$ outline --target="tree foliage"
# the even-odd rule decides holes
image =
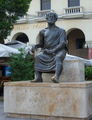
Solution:
[[[18,20],[18,18],[24,16],[28,10],[31,0],[0,0],[0,41],[4,40],[10,33],[13,28],[13,24],[17,21],[15,20]]]
[[[27,56],[25,52],[24,53],[24,48],[21,48],[20,50],[19,48],[20,54],[11,54],[10,57],[10,61],[8,62],[11,68],[11,74],[12,72],[11,76],[13,81],[19,81],[32,80],[34,77],[34,61],[31,55],[28,54]],[[25,56],[27,57],[24,57]]]
[[[88,81],[92,81],[92,66],[90,67],[85,67],[85,79]]]

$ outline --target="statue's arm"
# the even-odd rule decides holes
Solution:
[[[35,48],[37,51],[37,48],[42,48],[44,44],[44,35],[43,31],[40,31],[39,36],[40,40],[39,38],[39,43],[35,45],[33,45],[31,51],[34,53]]]
[[[40,31],[39,36],[39,43],[37,44],[36,45],[37,48],[43,48],[44,42],[44,35],[43,31]]]

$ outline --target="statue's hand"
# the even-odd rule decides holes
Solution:
[[[43,51],[49,54],[49,50],[47,49],[46,49]]]
[[[37,51],[37,46],[35,45],[33,45],[31,49],[31,52],[34,53],[35,48]]]
[[[54,48],[53,50],[49,50],[49,53],[53,55],[55,53]]]
[[[43,51],[49,54],[54,54],[54,50],[50,50],[46,49]]]

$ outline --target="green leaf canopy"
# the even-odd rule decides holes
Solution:
[[[13,26],[17,19],[18,21],[18,18],[24,16],[28,10],[28,9],[30,5],[30,2],[33,0],[0,0],[0,41],[5,40],[3,39],[7,39],[6,38],[10,33],[13,28]]]

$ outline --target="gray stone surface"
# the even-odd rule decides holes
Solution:
[[[55,117],[61,117],[55,120],[69,120],[67,119],[62,119],[62,117],[67,118],[75,118],[77,119],[70,119],[73,120],[87,120],[84,118],[87,118],[92,115],[92,83],[91,81],[83,82],[65,82],[57,84],[53,83],[30,83],[30,81],[23,81],[21,82],[7,82],[3,85],[5,86],[4,91],[4,111],[10,114],[16,116],[14,115],[20,114],[20,116],[22,115],[26,115],[34,119],[35,115],[36,117],[37,115],[36,120],[38,116],[42,116],[38,118],[40,118],[44,116]],[[48,119],[51,120],[53,119]],[[46,120],[48,120],[47,118]]]
[[[17,118],[9,118],[7,113],[4,113],[4,103],[2,102],[0,102],[0,120],[35,120],[33,119],[29,119]],[[36,120],[38,120],[37,118]]]

